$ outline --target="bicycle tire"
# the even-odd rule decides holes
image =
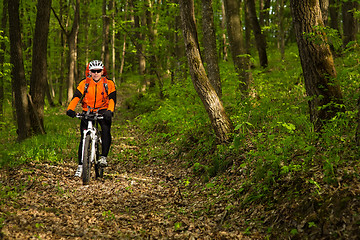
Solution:
[[[84,146],[83,166],[83,171],[82,175],[83,185],[88,185],[90,181],[91,173],[91,158],[90,160],[91,154],[91,136],[89,135],[87,135],[85,139]]]

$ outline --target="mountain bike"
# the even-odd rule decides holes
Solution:
[[[102,178],[104,169],[100,166],[99,161],[101,150],[101,135],[98,129],[98,120],[105,118],[101,115],[96,112],[90,112],[91,108],[89,107],[88,111],[83,113],[77,113],[76,116],[79,119],[87,121],[87,129],[83,130],[82,153],[82,160],[83,166],[82,177],[83,185],[88,185],[90,181],[91,177],[91,168],[94,164],[95,178]]]

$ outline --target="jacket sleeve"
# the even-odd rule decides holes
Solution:
[[[111,80],[109,80],[108,83],[109,91],[108,89],[109,93],[109,96],[108,94],[109,100],[109,105],[107,110],[109,110],[113,112],[114,112],[116,103],[116,90],[114,82]]]
[[[67,110],[75,110],[76,107],[80,99],[81,99],[83,94],[85,81],[82,81],[78,86],[75,92],[71,101],[68,106]]]

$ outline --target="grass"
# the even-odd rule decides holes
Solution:
[[[36,162],[45,162],[60,163],[66,159],[76,158],[77,154],[78,130],[76,122],[77,119],[69,119],[64,113],[62,107],[57,107],[55,108],[47,108],[46,110],[45,125],[47,134],[35,136],[20,143],[16,142],[17,137],[14,123],[9,121],[6,124],[7,128],[3,128],[1,132],[0,149],[0,167],[14,167],[31,161]]]

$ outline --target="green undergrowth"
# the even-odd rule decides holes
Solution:
[[[46,113],[45,122],[44,122],[46,134],[34,136],[20,143],[17,142],[16,127],[14,121],[7,120],[2,127],[1,135],[0,154],[0,167],[15,167],[30,162],[50,162],[54,164],[59,164],[66,160],[74,159],[77,155],[78,133],[78,128],[77,119],[71,119],[65,115],[65,111],[63,107],[57,107],[53,108],[45,108]],[[10,117],[4,119],[12,119]]]
[[[345,111],[338,114],[328,122],[320,133],[315,132],[309,118],[308,102],[297,47],[287,48],[285,59],[281,60],[277,53],[269,52],[269,68],[262,70],[256,66],[251,70],[254,79],[251,87],[249,99],[241,99],[237,87],[237,78],[230,63],[220,63],[223,94],[222,99],[227,112],[236,127],[230,144],[217,144],[209,119],[200,100],[195,91],[190,79],[164,85],[165,98],[149,111],[137,117],[136,122],[148,137],[147,144],[158,147],[148,154],[162,160],[168,158],[168,164],[181,163],[184,167],[192,169],[194,177],[202,179],[204,184],[222,185],[221,180],[232,176],[236,179],[227,183],[228,199],[238,199],[242,204],[233,209],[241,209],[260,204],[280,212],[278,204],[290,200],[295,202],[312,199],[313,204],[323,204],[328,199],[339,198],[343,195],[332,191],[345,186],[347,192],[350,187],[360,180],[359,150],[354,138],[357,124],[358,80],[360,76],[359,49],[355,44],[353,48],[335,59],[335,64],[338,75],[337,80],[340,84],[344,97]],[[261,230],[270,234],[291,237],[295,236],[300,237],[309,229],[314,230],[314,226],[324,224],[318,215],[314,221],[307,222],[306,231],[295,226],[279,225],[283,228],[290,227],[284,232],[271,230],[273,226]],[[149,93],[140,100],[148,103],[155,102],[156,96]],[[309,213],[300,209],[295,209],[287,215],[304,214],[304,218]],[[329,217],[324,209],[323,218]]]

